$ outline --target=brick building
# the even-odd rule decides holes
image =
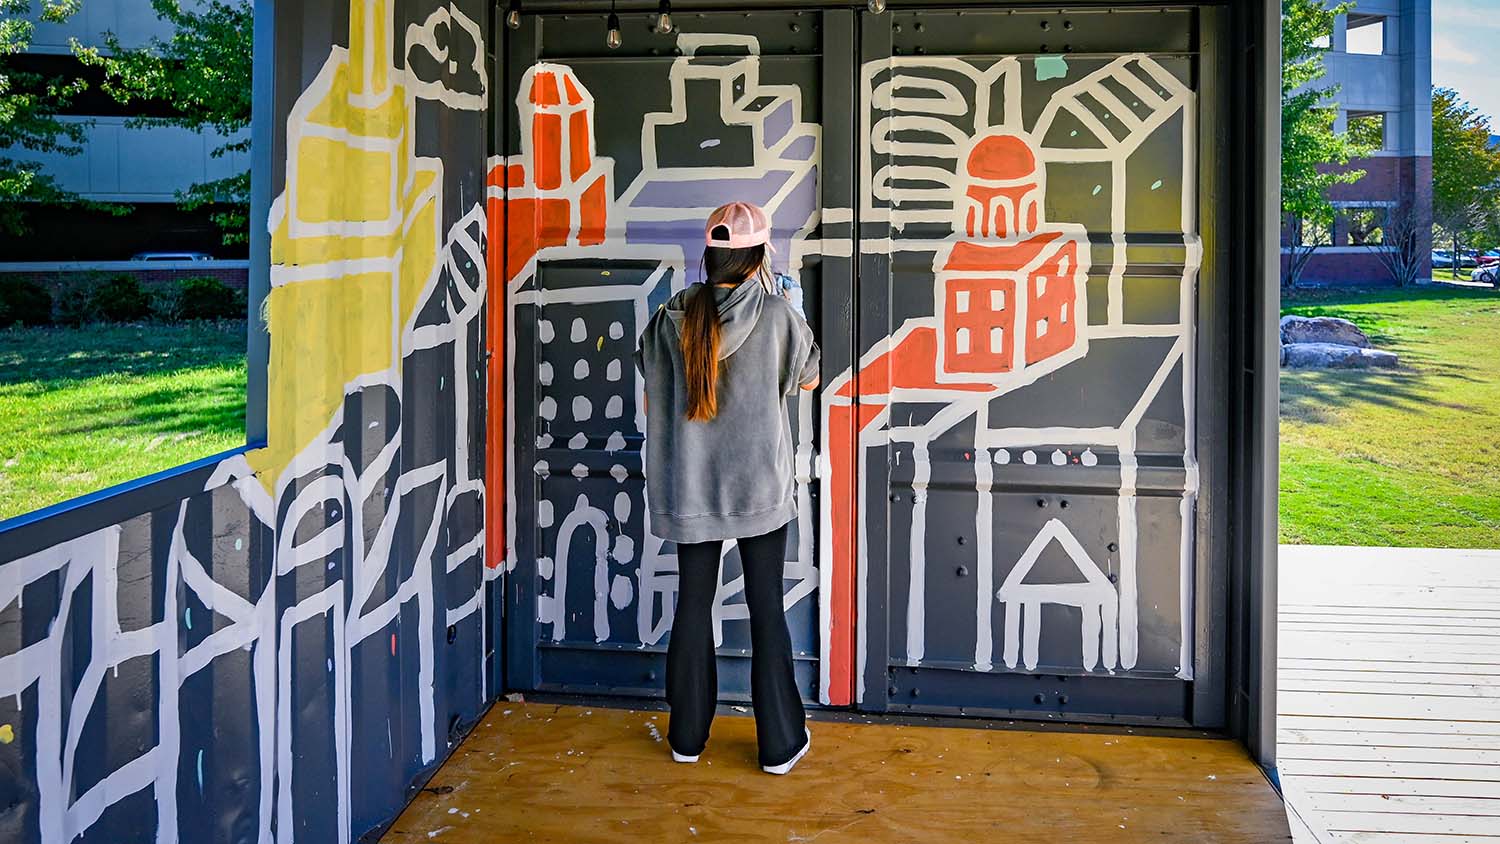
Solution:
[[[1376,153],[1350,163],[1367,174],[1354,184],[1336,186],[1329,194],[1337,212],[1332,231],[1303,231],[1299,236],[1317,238],[1321,244],[1302,273],[1301,283],[1317,285],[1367,285],[1391,283],[1392,279],[1378,257],[1384,230],[1395,215],[1411,213],[1417,216],[1421,255],[1429,251],[1432,194],[1431,123],[1431,0],[1361,0],[1356,9],[1337,18],[1326,60],[1327,76],[1315,84],[1339,86],[1331,104],[1337,108],[1336,131],[1349,131],[1377,148]],[[1417,278],[1431,278],[1431,266],[1424,266]],[[1282,243],[1297,235],[1287,228]]]

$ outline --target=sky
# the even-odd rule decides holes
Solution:
[[[1455,88],[1459,94],[1491,119],[1491,131],[1500,135],[1500,0],[1431,0],[1433,39],[1432,50],[1433,62],[1432,73],[1434,86]]]

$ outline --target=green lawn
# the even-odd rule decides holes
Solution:
[[[246,325],[242,322],[92,326],[80,329],[40,328],[0,330],[0,519],[8,518],[244,444]]]
[[[1338,316],[1354,321],[1369,334],[1374,345],[1400,354],[1402,366],[1394,371],[1283,370],[1281,382],[1281,539],[1288,543],[1430,547],[1500,547],[1500,295],[1491,289],[1422,288],[1404,291],[1299,293],[1285,303],[1284,313]]]

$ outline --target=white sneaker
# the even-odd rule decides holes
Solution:
[[[810,729],[804,728],[807,739],[802,748],[788,761],[779,765],[771,766],[762,766],[763,771],[770,774],[777,775],[783,775],[789,773],[794,767],[806,754],[810,748]]]
[[[699,755],[694,755],[690,756],[679,753],[673,749],[672,753],[672,757],[675,762],[682,763],[696,763],[699,759]]]

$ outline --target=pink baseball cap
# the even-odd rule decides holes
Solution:
[[[771,231],[768,217],[760,207],[746,202],[732,202],[719,207],[711,213],[705,227],[705,245],[725,248],[742,248],[769,243]],[[715,239],[713,231],[723,225],[729,232],[728,239]]]

